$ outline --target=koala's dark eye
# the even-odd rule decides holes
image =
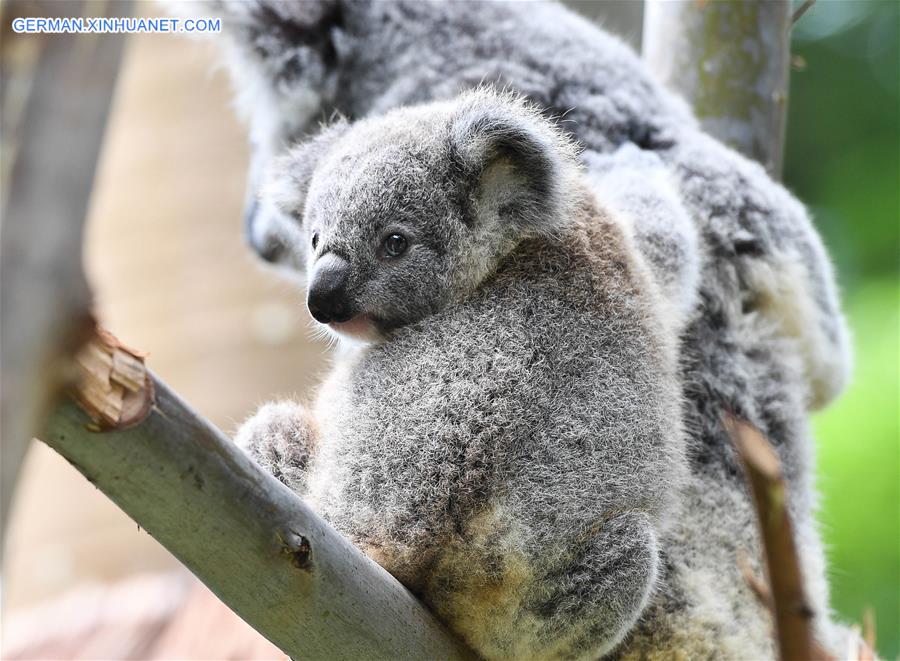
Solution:
[[[384,240],[383,245],[385,255],[391,257],[397,257],[401,255],[406,251],[408,244],[407,240],[403,235],[394,233],[390,235]]]
[[[311,240],[311,244],[313,251],[317,248],[319,240],[319,236],[318,232],[314,233],[313,234]]]

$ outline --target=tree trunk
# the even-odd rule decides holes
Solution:
[[[5,197],[0,242],[0,360],[3,366],[0,392],[0,442],[2,446],[2,474],[0,478],[0,551],[5,544],[6,525],[19,470],[28,445],[71,366],[71,355],[88,337],[92,326],[89,315],[90,294],[81,268],[82,228],[93,183],[94,173],[116,80],[124,34],[78,34],[16,35],[9,33],[4,34],[2,101],[5,133],[2,137]],[[98,3],[86,8],[82,2],[68,1],[41,7],[58,16],[83,16],[87,10],[100,11],[101,15],[127,14],[131,2]],[[2,13],[4,21],[26,14],[29,7],[20,3],[7,5]]]
[[[643,56],[652,70],[672,89],[686,98],[706,131],[763,165],[773,177],[780,178],[785,130],[789,70],[791,9],[789,0],[647,0],[644,13]]]

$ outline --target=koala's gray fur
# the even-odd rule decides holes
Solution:
[[[650,256],[695,248],[694,227],[672,197],[658,196],[658,216],[639,231],[601,208],[578,171],[572,147],[543,117],[516,100],[483,91],[453,101],[406,108],[350,125],[342,122],[314,141],[295,148],[277,163],[269,194],[282,212],[296,218],[306,236],[318,236],[315,249],[305,240],[311,278],[330,253],[341,254],[352,265],[347,294],[355,314],[367,320],[369,344],[344,347],[310,412],[283,403],[265,408],[240,431],[238,441],[311,503],[325,518],[412,589],[485,658],[595,658],[612,650],[630,631],[658,586],[661,543],[674,520],[687,467],[676,344],[697,276],[696,254],[648,265],[632,242],[654,243]],[[384,259],[377,252],[381,236],[401,231],[411,243],[402,258]],[[667,185],[659,166],[659,190]]]
[[[726,410],[748,419],[768,436],[781,456],[790,485],[790,509],[798,534],[808,592],[816,612],[816,632],[824,644],[838,650],[840,632],[829,616],[824,559],[813,515],[815,507],[807,410],[825,405],[839,393],[850,369],[848,341],[827,256],[802,206],[758,167],[701,132],[684,103],[661,88],[627,46],[559,6],[551,3],[438,3],[410,1],[316,0],[294,4],[221,0],[206,6],[222,12],[230,36],[232,69],[256,147],[250,189],[256,190],[263,166],[336,110],[353,122],[403,105],[450,98],[485,81],[525,94],[549,116],[565,117],[561,125],[580,143],[586,174],[603,205],[635,224],[657,217],[658,201],[676,201],[698,232],[699,286],[668,306],[686,315],[680,353],[689,472],[684,487],[683,505],[662,547],[657,589],[619,654],[640,657],[681,649],[693,657],[772,657],[769,617],[748,590],[737,568],[738,553],[745,548],[757,559],[758,548],[752,510],[740,470],[721,420]],[[250,237],[260,251],[296,272],[305,259],[295,223],[271,206],[250,216]],[[644,252],[663,292],[677,288],[666,280],[666,264],[680,264],[684,246],[659,244],[639,227],[632,232],[634,244]],[[660,162],[673,186],[644,204],[642,186],[646,154],[657,169]]]

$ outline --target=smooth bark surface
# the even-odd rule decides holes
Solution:
[[[649,65],[668,87],[679,93],[690,103],[705,130],[749,157],[763,164],[774,177],[779,178],[781,173],[789,73],[791,9],[789,0],[647,0],[644,13],[643,56]]]

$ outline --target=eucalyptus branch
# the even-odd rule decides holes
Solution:
[[[463,659],[471,655],[399,582],[325,523],[293,492],[250,460],[231,440],[197,414],[145,368],[142,355],[126,347],[103,331],[77,357],[80,375],[74,395],[55,408],[41,437],[201,579],[218,597],[258,631],[293,658]]]

